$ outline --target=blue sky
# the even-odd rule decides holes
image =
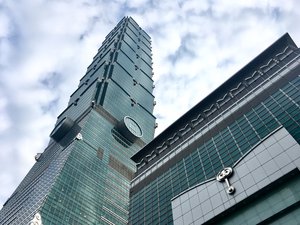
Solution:
[[[173,122],[286,32],[290,33],[295,42],[300,45],[300,32],[298,25],[300,18],[299,4],[297,0],[273,1],[259,0],[242,1],[238,0],[184,0],[180,1],[170,0],[109,0],[34,0],[30,1],[18,0],[1,0],[0,5],[0,155],[0,207],[12,193],[34,163],[34,157],[37,152],[42,152],[49,140],[49,135],[60,112],[66,107],[69,97],[78,85],[79,79],[83,76],[106,35],[123,16],[132,16],[143,29],[152,37],[156,104],[154,114],[156,115],[159,126],[156,131],[156,135]]]

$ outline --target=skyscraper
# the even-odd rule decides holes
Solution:
[[[298,48],[287,33],[278,40],[185,114],[131,158],[137,163],[137,172],[131,184],[130,213],[130,225],[155,224],[231,224],[300,224],[300,175],[299,171],[300,165],[300,53]]]
[[[154,137],[155,118],[152,113],[154,104],[152,72],[151,41],[149,35],[131,18],[125,17],[118,24],[106,37],[75,91],[71,96],[67,108],[58,116],[56,124],[50,135],[51,139],[44,152],[36,155],[36,162],[32,168],[12,195],[5,203],[0,213],[0,224],[27,224],[35,222],[46,224],[128,224],[129,185],[135,170],[135,165],[129,158]]]

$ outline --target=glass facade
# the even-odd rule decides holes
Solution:
[[[281,126],[272,132],[247,153],[236,163],[232,167],[227,169],[229,177],[224,172],[222,177],[226,177],[230,186],[234,188],[235,192],[228,192],[229,187],[219,175],[214,178],[198,184],[187,190],[181,193],[172,199],[172,212],[175,225],[218,224],[230,224],[234,225],[255,224],[284,224],[283,221],[289,221],[285,224],[298,224],[299,219],[294,213],[298,211],[300,199],[299,196],[300,175],[299,171],[300,161],[300,146],[285,128]]]
[[[129,193],[130,183],[136,169],[135,165],[130,158],[133,155],[147,143],[153,139],[155,122],[155,118],[152,114],[154,104],[152,72],[151,45],[150,37],[143,31],[131,17],[125,17],[118,24],[106,37],[83,78],[80,81],[78,88],[71,96],[67,108],[59,115],[55,128],[50,135],[52,138],[48,146],[42,154],[36,157],[37,161],[17,189],[4,205],[0,213],[0,224],[28,224],[39,212],[43,225],[52,224],[128,224]],[[142,134],[136,137],[132,125],[123,124],[124,117],[128,117],[133,124],[140,129]]]
[[[223,168],[234,165],[243,155],[260,142],[271,132],[282,126],[289,132],[296,141],[300,144],[300,78],[298,74],[290,72],[289,66],[293,61],[293,68],[299,64],[298,58],[299,52],[294,46],[292,53],[276,61],[276,66],[271,66],[272,62],[267,64],[265,73],[265,67],[258,64],[252,67],[252,76],[247,78],[245,71],[241,70],[233,79],[239,76],[244,80],[241,84],[239,94],[234,95],[238,88],[223,85],[222,88],[230,90],[231,99],[227,101],[228,107],[222,106],[219,100],[215,111],[212,103],[218,99],[211,101],[210,113],[208,109],[202,126],[198,128],[193,127],[189,130],[193,133],[200,133],[186,141],[183,135],[178,135],[178,130],[172,130],[178,137],[174,148],[168,138],[173,135],[166,134],[164,139],[170,142],[158,147],[153,151],[157,155],[149,158],[150,153],[139,153],[138,166],[138,172],[131,185],[130,224],[173,224],[171,199],[182,192],[199,183],[214,177]],[[277,46],[272,46],[273,55],[268,55],[269,59],[281,55],[276,53],[281,47],[277,42]],[[166,154],[160,157],[160,148],[166,149]],[[255,70],[259,71],[261,78],[255,78]],[[226,95],[224,90],[221,101],[226,101]],[[183,124],[194,118],[184,118]],[[219,118],[213,117],[213,113],[219,114]],[[156,143],[161,144],[162,137]],[[205,113],[200,113],[199,118]],[[259,79],[263,80],[260,84]],[[152,140],[155,144],[156,139]],[[266,53],[263,53],[264,58]]]
[[[300,201],[300,192],[299,188],[300,184],[300,176],[297,176],[273,188],[269,192],[262,196],[256,199],[249,204],[237,210],[232,214],[226,218],[222,219],[222,221],[218,221],[218,224],[222,225],[241,224],[255,224],[259,223],[267,218],[271,217],[274,213],[279,212],[286,208],[286,206],[290,206],[296,204]],[[299,205],[291,208],[289,211],[278,215],[276,219],[275,218],[269,221],[266,221],[265,224],[272,224],[276,225],[283,224],[300,224],[300,214],[299,216],[300,209]]]

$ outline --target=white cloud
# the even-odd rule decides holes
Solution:
[[[3,112],[0,115],[0,121],[3,121],[0,124],[0,136],[1,134],[1,133],[8,129],[9,129],[11,121],[10,123],[10,121],[8,117],[6,108],[7,102],[5,98],[3,96],[2,98],[2,94],[0,91],[0,112]]]
[[[34,162],[34,154],[43,150],[48,141],[48,136],[54,125],[57,116],[66,106],[69,96],[73,92],[107,33],[112,29],[123,16],[131,16],[151,35],[153,44],[154,78],[156,86],[155,93],[157,103],[155,110],[159,125],[157,134],[163,130],[180,116],[262,51],[283,34],[288,31],[296,43],[300,44],[300,32],[297,26],[300,16],[296,0],[276,1],[259,0],[251,1],[202,1],[192,0],[178,1],[140,0],[90,1],[60,1],[56,0],[12,1],[4,0],[0,5],[0,121],[5,121],[0,124],[0,178],[2,182],[0,189],[0,204],[5,201],[28,171]]]

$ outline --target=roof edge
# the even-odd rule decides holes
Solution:
[[[179,129],[180,125],[193,115],[195,111],[201,110],[203,104],[212,100],[217,97],[215,96],[223,90],[227,89],[226,87],[237,79],[242,77],[246,71],[250,70],[257,67],[257,65],[269,55],[273,53],[275,50],[281,46],[290,46],[296,48],[298,48],[293,40],[288,33],[286,33],[283,35],[268,47],[238,71],[217,88],[214,90],[194,106],[189,110],[181,116],[173,123],[157,136],[143,148],[130,158],[137,163],[152,149],[159,143],[169,137],[171,133],[173,134],[175,130]]]

